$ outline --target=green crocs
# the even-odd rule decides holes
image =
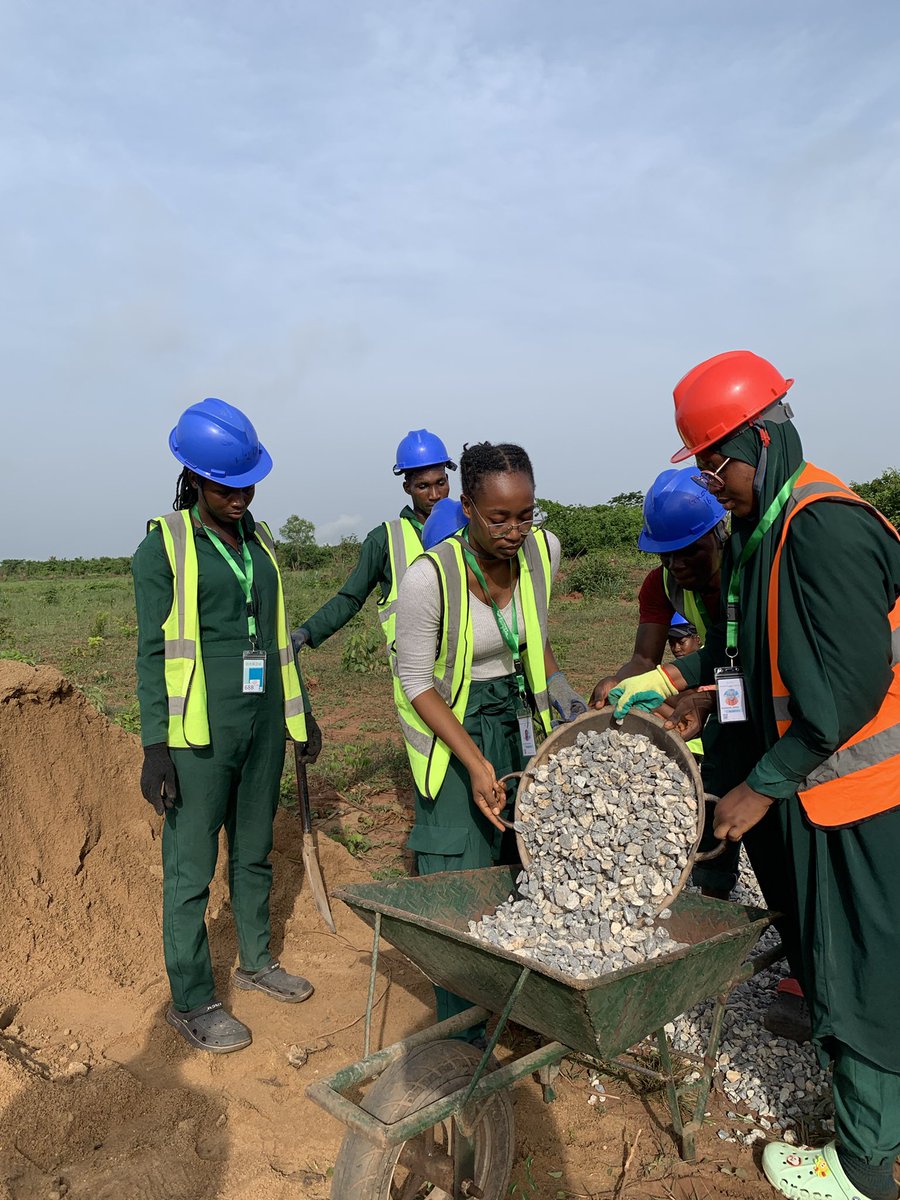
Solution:
[[[853,1185],[844,1172],[837,1154],[836,1145],[834,1141],[818,1149],[792,1146],[782,1142],[769,1143],[763,1150],[762,1166],[767,1179],[773,1187],[790,1200],[871,1200]]]

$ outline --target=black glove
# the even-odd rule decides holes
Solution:
[[[299,761],[303,764],[310,765],[315,763],[322,749],[322,734],[312,713],[308,711],[305,715],[307,731],[307,741],[303,743],[298,743]]]
[[[299,654],[303,646],[309,643],[310,637],[308,630],[302,626],[290,632],[293,651],[295,656]]]
[[[159,743],[144,747],[144,760],[141,773],[140,784],[142,795],[154,808],[158,815],[163,815],[166,810],[173,808],[177,792],[177,780],[174,766],[166,743]]]

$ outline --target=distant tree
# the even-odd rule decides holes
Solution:
[[[293,513],[279,529],[280,549],[283,561],[290,567],[297,569],[318,567],[323,559],[323,549],[316,544],[315,529],[314,523]]]
[[[888,468],[879,477],[867,482],[853,482],[850,486],[864,499],[876,507],[896,526],[900,526],[900,469]]]
[[[631,491],[617,494],[608,501],[608,506],[617,507],[642,508],[644,500],[644,494],[639,491]]]

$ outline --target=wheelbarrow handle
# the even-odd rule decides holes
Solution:
[[[696,864],[710,861],[720,856],[725,850],[727,843],[726,839],[722,839],[715,848],[707,852],[697,853],[692,861]]]

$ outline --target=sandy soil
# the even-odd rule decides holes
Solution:
[[[317,993],[301,1006],[282,1005],[229,986],[236,946],[222,877],[215,882],[209,913],[211,945],[222,998],[253,1030],[253,1045],[239,1054],[220,1057],[192,1052],[161,1020],[168,998],[161,954],[159,820],[138,793],[141,750],[137,739],[109,723],[51,668],[0,661],[0,796],[4,807],[0,845],[0,903],[5,919],[0,961],[0,1200],[54,1200],[63,1195],[94,1200],[318,1200],[326,1196],[343,1129],[303,1094],[309,1082],[361,1056],[370,933],[342,904],[334,904],[338,935],[326,932],[304,886],[299,828],[292,814],[280,812],[276,828],[274,907],[275,950],[287,966],[312,978]],[[690,1168],[679,1162],[660,1095],[639,1096],[623,1083],[608,1082],[606,1102],[590,1105],[587,1072],[574,1067],[560,1081],[558,1102],[544,1107],[536,1084],[525,1080],[516,1087],[517,1159],[513,1177],[516,1197],[760,1197],[773,1195],[755,1167],[753,1151],[716,1140],[722,1101],[712,1099],[713,1121],[701,1138],[702,1163]],[[433,1022],[430,985],[397,951],[384,952],[378,986],[378,1034],[385,1045]],[[319,848],[327,886],[370,877],[342,846],[322,836]],[[306,1062],[296,1067],[287,1060],[291,1046],[307,1050]],[[523,1049],[512,1032],[499,1057]],[[627,1173],[622,1170],[637,1140]]]

